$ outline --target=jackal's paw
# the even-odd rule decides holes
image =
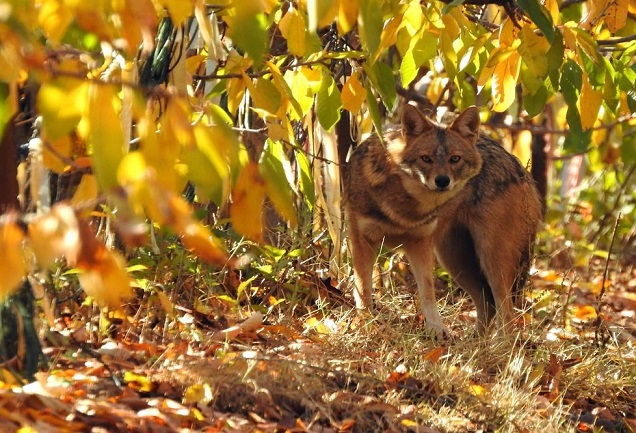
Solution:
[[[374,308],[374,304],[373,299],[371,295],[360,296],[357,292],[354,291],[354,296],[356,307],[359,310],[373,310]]]
[[[451,338],[451,334],[449,329],[441,323],[427,322],[426,325],[426,332],[430,337],[435,338],[439,340],[446,340]]]

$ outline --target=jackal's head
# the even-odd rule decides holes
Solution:
[[[405,105],[402,117],[402,124],[403,146],[400,150],[399,161],[400,166],[409,176],[422,183],[431,191],[449,191],[461,189],[469,179],[477,175],[481,169],[482,159],[475,145],[479,135],[480,122],[478,109],[473,106],[460,113],[450,125],[439,125],[426,118],[418,109],[410,105]]]

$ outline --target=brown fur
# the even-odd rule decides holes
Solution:
[[[345,169],[345,202],[353,261],[355,284],[354,295],[358,309],[372,307],[372,270],[380,246],[401,247],[409,259],[417,284],[420,307],[429,328],[439,335],[447,332],[437,309],[433,283],[434,252],[453,278],[472,298],[476,305],[478,317],[478,329],[483,332],[498,312],[504,324],[513,322],[513,296],[523,287],[529,266],[536,229],[541,216],[541,207],[536,187],[526,171],[516,159],[495,142],[479,135],[479,113],[474,106],[461,113],[449,126],[438,125],[425,118],[415,107],[405,105],[401,126],[390,128],[384,135],[384,143],[374,136],[362,143],[353,153]]]

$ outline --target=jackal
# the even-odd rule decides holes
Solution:
[[[470,106],[449,125],[440,125],[428,119],[411,105],[404,105],[401,124],[391,127],[383,135],[383,143],[376,135],[362,142],[352,154],[344,170],[345,208],[349,226],[350,247],[352,252],[355,284],[354,297],[358,308],[372,307],[372,278],[374,262],[381,246],[402,247],[409,261],[416,281],[420,308],[428,327],[439,336],[447,333],[436,304],[433,280],[434,254],[459,286],[470,295],[476,306],[478,331],[483,333],[497,314],[505,325],[514,320],[514,300],[522,289],[527,276],[537,227],[542,215],[540,199],[534,182],[519,161],[496,142],[479,134],[480,122],[478,109]]]

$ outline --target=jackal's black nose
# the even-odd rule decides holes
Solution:
[[[448,176],[444,175],[439,175],[435,177],[435,184],[438,188],[443,189],[444,189],[449,186],[450,182],[450,178]]]

